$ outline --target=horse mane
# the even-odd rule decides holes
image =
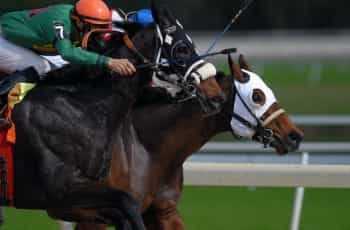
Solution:
[[[148,86],[143,88],[138,96],[137,102],[136,103],[134,107],[144,107],[150,105],[158,105],[169,104],[174,103],[174,99],[172,97],[170,93],[168,93],[166,89],[159,87],[154,87]]]
[[[144,87],[138,97],[135,107],[139,107],[138,108],[147,106],[151,105],[155,105],[160,106],[166,104],[172,104],[176,103],[175,99],[172,96],[166,89],[159,87],[155,87],[147,86],[149,87]],[[225,76],[225,72],[219,71],[215,77],[219,84],[231,77],[226,75]],[[196,103],[198,102],[189,101],[188,103],[191,104]]]
[[[215,77],[216,80],[219,84],[223,81],[228,78],[232,78],[231,77],[230,75],[226,75],[223,71],[218,71]]]

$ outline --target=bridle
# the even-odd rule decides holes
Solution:
[[[274,140],[274,133],[272,129],[267,128],[268,123],[269,124],[276,118],[282,114],[286,113],[285,112],[281,107],[270,115],[264,120],[259,119],[252,111],[247,104],[243,99],[236,86],[235,81],[236,81],[234,77],[233,76],[232,90],[233,106],[231,116],[245,126],[255,132],[253,139],[254,139],[262,143],[266,149]],[[237,98],[239,99],[245,108],[249,113],[255,120],[256,121],[256,125],[250,122],[235,112],[234,108],[235,102]],[[239,137],[239,136],[232,131],[234,136]]]
[[[201,56],[193,58],[193,52],[190,50],[191,54],[191,57],[187,59],[182,59],[174,53],[183,45],[190,49],[190,48],[184,41],[184,44],[176,43],[171,48],[170,55],[164,60],[162,54],[164,48],[163,44],[166,42],[162,34],[158,25],[156,25],[156,45],[152,60],[150,60],[143,55],[134,44],[128,33],[123,34],[123,39],[124,44],[142,63],[134,66],[138,69],[150,69],[153,76],[177,86],[182,90],[180,94],[175,97],[175,101],[179,103],[194,99],[198,100],[201,107],[206,115],[214,114],[216,112],[210,110],[210,105],[207,101],[205,95],[197,89],[196,82],[203,80],[199,71],[200,69],[205,63]],[[88,48],[89,39],[93,33],[108,33],[119,32],[112,29],[94,29],[85,35],[82,42],[82,48]],[[179,66],[186,66],[186,62],[190,61],[192,64],[187,70],[184,76],[173,68],[172,65]],[[228,52],[235,52],[237,49],[227,49],[223,51],[205,55],[205,57],[221,54],[225,54]],[[170,76],[170,74],[176,75],[176,77]],[[109,49],[108,53],[111,53]]]
[[[165,57],[167,58],[165,62],[161,59],[164,41],[162,34],[158,25],[157,24],[156,29],[157,38],[156,51],[154,61],[150,61],[149,59],[145,58],[143,54],[138,50],[126,32],[123,36],[124,45],[139,58],[143,63],[135,67],[138,69],[143,69],[150,68],[153,72],[153,76],[170,83],[175,85],[182,90],[182,94],[175,97],[175,102],[182,103],[193,99],[197,99],[203,110],[206,115],[209,116],[217,112],[214,112],[209,109],[210,106],[206,99],[205,95],[199,91],[195,84],[196,79],[190,79],[192,73],[196,74],[200,79],[201,77],[197,70],[201,68],[205,63],[199,55],[196,60],[192,59],[187,59],[194,63],[189,67],[184,76],[180,73],[171,67],[171,65],[178,65],[176,66],[186,65],[186,60],[182,60],[176,57],[174,53],[178,47],[177,45],[184,45],[177,42],[171,49],[171,53],[170,57]],[[170,76],[170,75],[167,71],[178,76],[175,78]],[[191,47],[185,47],[189,49]]]

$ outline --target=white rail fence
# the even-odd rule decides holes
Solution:
[[[290,117],[293,121],[293,122],[299,125],[314,126],[318,126],[316,127],[323,126],[339,126],[350,125],[350,116],[346,115],[331,115],[333,116],[325,115],[295,115]]]
[[[299,33],[280,33],[277,31],[274,33],[252,33],[248,34],[241,31],[234,33],[229,33],[224,36],[217,45],[215,49],[220,50],[229,47],[239,47],[239,52],[246,55],[250,58],[261,60],[271,59],[276,60],[289,60],[293,59],[300,60],[308,59],[312,60],[319,59],[326,59],[324,60],[336,59],[347,60],[350,56],[350,47],[348,42],[350,38],[350,31],[343,33],[330,33],[318,34],[307,33],[307,31],[302,31]],[[200,51],[203,52],[207,49],[210,43],[217,32],[193,32],[191,35],[197,46]],[[225,57],[218,56],[217,58],[223,59]]]
[[[236,163],[212,163],[186,162],[184,166],[184,181],[185,185],[203,186],[250,186],[277,187],[296,187],[294,205],[291,223],[291,230],[298,230],[299,226],[303,202],[304,191],[304,187],[329,188],[350,188],[350,165],[308,165],[309,153],[316,152],[320,152],[332,154],[338,152],[350,152],[350,143],[316,143],[306,143],[302,144],[300,150],[303,155],[302,164],[258,164]],[[232,143],[212,142],[204,146],[201,150],[202,153],[228,152],[233,153],[267,152],[271,152],[271,149],[262,149],[261,145],[248,143]],[[68,230],[73,229],[69,223],[61,222],[61,230]]]
[[[346,152],[350,153],[350,143],[305,143],[301,145],[302,159],[302,164],[265,164],[219,163],[208,163],[186,162],[184,169],[184,181],[186,185],[195,185],[200,186],[204,185],[211,186],[252,186],[275,187],[296,187],[295,197],[291,221],[290,230],[298,230],[299,228],[304,196],[304,187],[329,188],[350,188],[350,165],[308,165],[309,157],[309,152],[322,152],[327,153]],[[244,143],[225,143],[216,142],[207,144],[203,147],[202,152],[223,152],[238,153],[245,152],[245,153],[262,151],[260,146],[256,144]],[[273,151],[265,148],[264,152]]]
[[[185,163],[185,174],[184,179],[185,185],[208,186],[246,186],[269,187],[298,187],[298,186],[318,188],[350,188],[350,166],[346,165],[302,165],[270,164],[237,164],[233,163],[229,164],[225,163]]]

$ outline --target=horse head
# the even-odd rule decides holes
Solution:
[[[167,73],[172,73],[177,76],[175,81],[170,82],[180,87],[183,91],[199,100],[203,110],[208,114],[214,114],[220,111],[226,99],[215,78],[217,72],[214,65],[205,61],[201,58],[196,50],[195,45],[189,35],[185,33],[183,26],[181,24],[174,16],[167,6],[164,3],[156,4],[153,0],[152,5],[152,9],[162,46],[162,50],[160,52],[158,57],[166,60],[166,64],[162,66],[162,70]]]
[[[231,56],[229,56],[229,62],[230,68],[233,78],[230,101],[232,106],[230,110],[231,128],[235,136],[243,137],[252,139],[262,143],[266,146],[270,146],[276,149],[279,154],[284,154],[297,150],[303,138],[303,132],[292,122],[283,108],[279,104],[273,92],[264,82],[260,76],[253,72],[242,55],[239,56],[239,65],[234,62]]]

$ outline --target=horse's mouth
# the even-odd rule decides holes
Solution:
[[[280,155],[284,155],[290,152],[294,152],[298,150],[300,145],[301,140],[294,140],[290,138],[287,138],[287,141],[281,140],[283,139],[276,135],[275,134],[274,139],[270,144],[271,147],[275,148],[276,152]]]
[[[217,96],[208,103],[209,105],[209,110],[207,114],[208,116],[215,115],[221,112],[222,109],[226,100],[226,98],[221,96]]]
[[[202,95],[198,98],[203,112],[205,117],[212,116],[217,114],[220,113],[224,106],[224,104],[226,101],[226,97],[224,94],[220,94],[210,99],[208,99],[203,97]]]

